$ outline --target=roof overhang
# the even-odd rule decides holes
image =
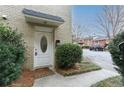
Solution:
[[[59,26],[64,23],[64,20],[60,17],[47,14],[35,11],[26,9],[22,9],[24,10],[22,11],[25,17],[25,19],[27,22],[40,24],[45,25],[55,26]]]

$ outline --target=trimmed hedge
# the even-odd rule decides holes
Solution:
[[[24,42],[22,39],[22,35],[17,33],[17,31],[13,31],[10,27],[6,26],[7,25],[0,24],[0,86],[5,86],[9,84],[11,84],[11,82],[18,78],[20,75],[22,67],[22,65],[24,62],[24,55],[25,51]]]
[[[81,47],[75,44],[74,44],[66,43],[68,44],[63,44],[57,47],[55,55],[56,59],[56,63],[57,67],[62,68],[70,68],[74,66],[76,62],[77,63],[80,63],[82,59],[82,51]]]
[[[124,32],[120,33],[110,42],[110,43],[108,47],[109,50],[111,54],[113,60],[116,66],[117,64],[118,68],[115,69],[120,73],[121,73],[121,74],[123,77],[123,84],[124,82],[124,51],[120,51],[119,48],[119,44],[124,41]]]

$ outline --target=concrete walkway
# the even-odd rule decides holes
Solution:
[[[91,60],[92,60],[92,62],[98,65],[102,68],[102,70],[94,71],[86,73],[84,73],[77,75],[72,76],[64,77],[61,75],[57,74],[50,76],[45,77],[35,80],[34,87],[88,87],[100,81],[108,78],[111,77],[119,75],[115,69],[114,68],[115,66],[113,64],[110,53],[108,52],[98,52],[86,50],[83,50],[83,56]]]
[[[102,70],[94,71],[82,74],[72,76],[64,77],[58,74],[57,74],[50,76],[45,77],[35,80],[34,87],[87,87],[91,86],[91,85],[96,83],[109,77],[120,75],[118,73],[111,71],[103,69]]]
[[[83,49],[83,57],[86,58],[90,59],[91,61],[99,66],[104,69],[112,71],[117,72],[114,68],[115,66],[117,69],[117,66],[113,64],[112,57],[111,59],[111,54],[107,51],[96,51],[98,52],[94,51],[91,51],[87,49]]]

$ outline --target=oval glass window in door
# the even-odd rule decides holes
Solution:
[[[41,47],[42,52],[45,53],[47,49],[47,39],[44,35],[41,39],[40,45]]]

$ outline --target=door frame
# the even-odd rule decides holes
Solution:
[[[55,46],[54,45],[54,28],[50,27],[40,26],[35,26],[35,30],[34,34],[37,32],[42,32],[51,33],[52,39],[52,44],[53,44],[51,49],[52,49],[51,53],[52,51],[51,57],[52,55],[51,60],[51,62],[52,64],[44,66],[39,66],[35,67],[33,62],[33,70],[40,68],[42,68],[54,66],[54,59],[55,61],[54,57],[54,53],[55,55],[54,50]],[[35,57],[35,46],[33,52],[33,57]],[[34,36],[34,45],[35,43],[35,34]],[[36,60],[32,61],[35,62],[35,61]],[[44,30],[43,31],[43,29],[44,29]]]

